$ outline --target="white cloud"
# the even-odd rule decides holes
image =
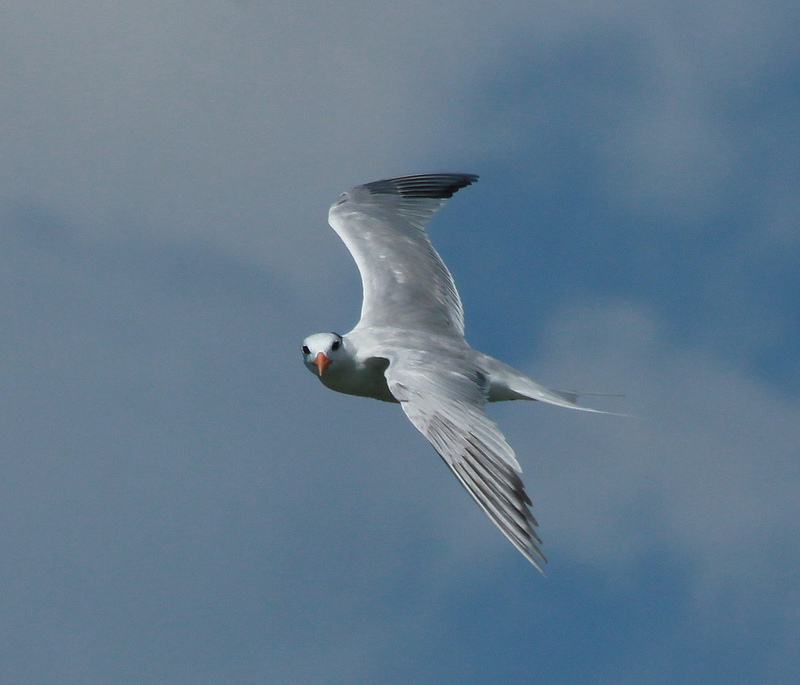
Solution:
[[[491,125],[475,134],[473,112],[492,81],[502,86],[508,74],[540,64],[567,81],[570,59],[597,44],[630,46],[617,57],[635,63],[622,77],[634,80],[620,92],[603,81],[588,102],[604,111],[599,177],[603,192],[638,211],[666,211],[697,218],[713,212],[731,179],[743,141],[726,126],[725,101],[748,96],[750,86],[793,54],[792,3],[773,3],[769,12],[755,12],[749,3],[733,0],[711,6],[653,3],[452,3],[294,3],[222,3],[185,6],[180,3],[73,3],[66,9],[47,4],[11,2],[5,13],[3,92],[0,192],[4,201],[40,201],[100,236],[130,231],[165,240],[204,241],[265,264],[301,285],[311,282],[314,289],[340,268],[327,269],[333,238],[321,238],[328,204],[343,188],[383,175],[451,165],[475,167],[476,162],[520,148],[520,137],[549,136],[548,121],[533,114],[552,106],[558,119],[574,104],[555,93],[529,93],[525,116],[493,111]],[[780,203],[773,223],[777,225],[796,213],[793,204]],[[510,131],[506,150],[498,138]]]
[[[476,73],[476,59],[498,40],[498,34],[462,7],[388,4],[378,12],[373,4],[207,4],[188,8],[182,3],[80,3],[65,8],[14,2],[4,16],[9,39],[4,47],[9,67],[2,76],[4,118],[2,192],[6,201],[27,198],[46,203],[102,236],[126,229],[168,239],[205,240],[267,263],[275,269],[306,278],[323,268],[325,255],[307,244],[324,224],[328,203],[349,185],[439,159],[457,121],[448,98],[437,95],[440,86]],[[425,22],[410,19],[424,9]]]
[[[797,179],[795,145],[797,121],[773,108],[798,59],[798,49],[792,28],[797,22],[797,5],[790,2],[771,3],[768,11],[742,0],[701,4],[684,3],[578,2],[539,5],[537,16],[508,29],[506,45],[489,83],[472,82],[482,109],[471,140],[478,154],[499,160],[525,161],[544,178],[553,172],[551,159],[543,169],[542,147],[557,139],[559,163],[589,171],[604,206],[657,220],[662,229],[681,234],[695,231],[732,203],[755,199],[754,215],[761,196],[765,205],[779,198],[776,221],[786,225],[786,213],[796,218],[796,207],[784,196],[777,198],[761,182],[772,188],[778,177]]]
[[[688,565],[700,605],[711,597],[717,612],[726,614],[724,604],[733,596],[754,598],[761,584],[769,584],[773,593],[792,596],[784,545],[798,534],[800,471],[797,455],[800,420],[800,406],[738,368],[731,367],[708,350],[683,350],[666,340],[653,314],[630,303],[568,307],[550,324],[545,349],[530,374],[549,383],[627,393],[626,398],[601,402],[636,415],[632,418],[570,414],[540,407],[516,406],[504,412],[503,425],[510,426],[540,520],[546,550],[558,549],[555,564],[571,561],[595,565],[613,576],[633,574],[647,559],[673,557],[678,565]]]

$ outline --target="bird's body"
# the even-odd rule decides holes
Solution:
[[[426,437],[488,516],[531,563],[541,570],[542,556],[529,501],[518,474],[521,470],[513,451],[494,422],[483,412],[485,402],[521,399],[537,400],[566,407],[591,411],[576,404],[576,393],[546,388],[509,366],[470,347],[465,340],[462,305],[450,273],[430,243],[423,228],[432,214],[457,190],[476,181],[478,176],[463,174],[428,174],[384,180],[353,188],[332,204],[328,221],[348,247],[361,273],[364,295],[360,322],[346,335],[320,333],[307,337],[303,345],[304,362],[326,387],[339,392],[399,403],[409,419]]]

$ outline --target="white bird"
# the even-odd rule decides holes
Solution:
[[[533,528],[538,525],[529,508],[531,503],[518,474],[522,471],[513,451],[495,423],[484,413],[485,402],[522,399],[536,400],[568,408],[597,411],[576,405],[577,393],[546,388],[506,364],[471,348],[464,339],[463,307],[451,275],[423,230],[430,217],[458,190],[477,181],[477,175],[446,173],[407,176],[367,183],[342,194],[329,209],[329,223],[349,249],[361,274],[363,299],[360,321],[349,334],[319,333],[306,338],[301,346],[305,364],[330,390],[399,403],[409,419],[428,440],[487,515],[520,552],[540,571],[546,560],[539,547],[542,542]]]

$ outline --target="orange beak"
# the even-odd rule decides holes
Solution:
[[[315,366],[318,368],[318,372],[320,377],[324,374],[323,373],[331,363],[331,360],[326,357],[321,351],[316,357],[314,361]]]

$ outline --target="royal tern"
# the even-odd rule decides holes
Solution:
[[[474,174],[443,173],[405,176],[360,185],[342,194],[329,209],[329,223],[349,249],[361,274],[363,299],[360,321],[349,334],[319,333],[307,337],[301,346],[305,364],[327,387],[335,391],[399,403],[410,421],[428,440],[487,515],[520,552],[539,570],[546,560],[539,547],[542,542],[533,528],[538,525],[529,508],[531,503],[518,474],[522,471],[513,451],[495,423],[483,411],[486,402],[522,399],[536,400],[568,408],[597,411],[577,405],[575,392],[548,389],[506,364],[471,348],[464,339],[463,307],[451,275],[427,237],[425,226],[432,215],[458,190],[478,180]]]

